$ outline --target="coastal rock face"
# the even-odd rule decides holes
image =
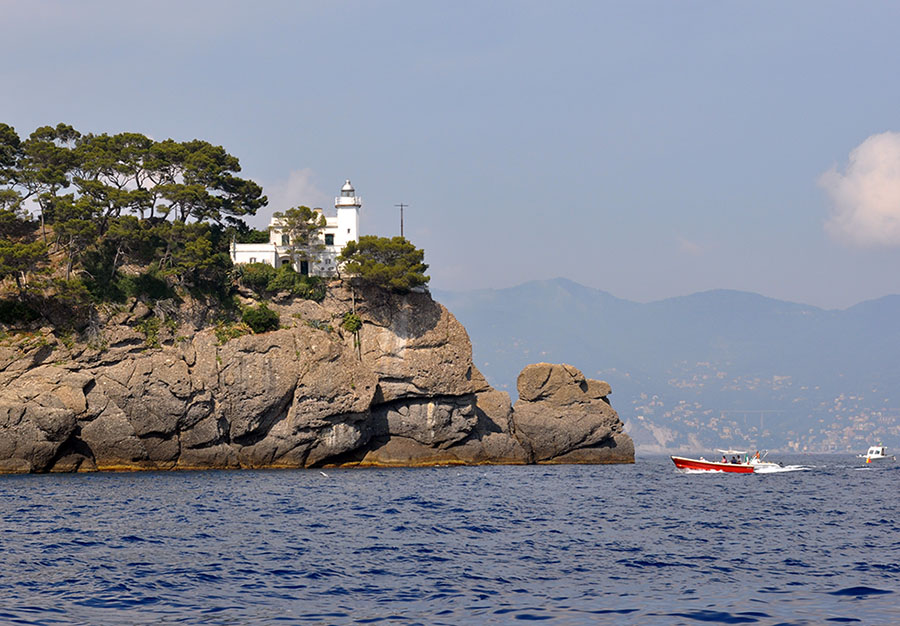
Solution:
[[[569,365],[540,363],[527,366],[520,374],[517,381],[519,398],[514,407],[515,426],[530,446],[534,461],[540,463],[614,463],[625,457],[634,457],[633,441],[622,431],[623,425],[609,403],[610,386],[606,382],[586,379],[580,371]]]
[[[633,446],[607,400],[610,390],[606,383],[587,380],[572,366],[540,364],[527,367],[519,378],[519,399],[513,410],[508,394],[494,390],[472,364],[470,342],[463,326],[427,293],[391,294],[374,288],[349,290],[335,283],[322,303],[282,298],[271,305],[281,316],[281,330],[230,338],[205,325],[211,315],[195,302],[180,306],[135,304],[130,310],[115,312],[81,337],[58,336],[50,330],[0,333],[0,472],[82,471],[144,469],[351,466],[407,466],[445,464],[605,463],[633,461]],[[355,309],[364,323],[356,335],[339,328],[343,314]],[[164,330],[154,338],[141,332],[155,316]]]

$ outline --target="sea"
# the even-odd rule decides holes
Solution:
[[[869,466],[849,455],[783,457],[785,470],[766,474],[682,473],[665,457],[639,457],[634,465],[441,467],[409,469],[357,469],[110,473],[0,476],[0,624],[510,624],[531,621],[564,624],[900,624],[900,464]]]

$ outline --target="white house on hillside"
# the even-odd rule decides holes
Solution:
[[[359,212],[362,203],[348,179],[342,187],[340,196],[335,199],[336,216],[326,216],[326,227],[320,231],[320,242],[324,247],[308,260],[296,260],[294,269],[302,274],[317,276],[330,276],[337,272],[337,257],[348,241],[359,241]],[[269,226],[270,239],[268,244],[249,244],[231,243],[231,259],[234,264],[242,264],[262,262],[278,268],[291,262],[289,234],[282,233],[280,221],[273,216]]]

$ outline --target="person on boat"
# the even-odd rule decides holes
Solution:
[[[737,464],[739,463],[738,459],[734,456],[732,456],[731,461],[732,464]]]
[[[723,455],[722,458],[721,463],[728,463],[727,459],[725,455]]]

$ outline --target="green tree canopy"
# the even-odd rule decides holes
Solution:
[[[178,143],[171,139],[156,142],[138,133],[122,133],[115,135],[86,135],[75,149],[76,174],[74,181],[80,192],[93,198],[107,216],[118,216],[124,212],[137,213],[141,218],[161,215],[183,223],[192,220],[222,223],[232,218],[253,214],[268,202],[260,186],[253,182],[235,176],[241,169],[238,159],[225,151],[223,147],[199,140]]]
[[[197,139],[181,142],[170,139],[156,141],[139,133],[83,134],[69,125],[41,126],[23,141],[12,126],[0,123],[0,280],[14,276],[22,292],[29,275],[49,264],[49,253],[66,255],[66,284],[84,280],[93,295],[100,299],[135,292],[121,285],[146,274],[172,285],[216,291],[227,285],[231,263],[227,248],[232,235],[260,238],[261,234],[248,228],[241,218],[254,213],[268,201],[257,183],[239,177],[240,162],[222,147]],[[43,243],[34,244],[36,224],[24,207],[36,208]],[[118,273],[126,264],[132,266],[125,274]]]
[[[21,154],[21,141],[14,128],[4,123],[0,123],[0,184],[7,184],[11,180]]]
[[[27,284],[28,276],[39,270],[47,261],[47,247],[41,240],[29,243],[19,242],[12,242],[0,239],[0,279],[12,276],[15,280],[18,288],[21,292]]]
[[[2,203],[3,195],[0,191],[0,281],[10,276],[14,279],[20,294],[28,284],[29,276],[42,268],[48,262],[47,247],[42,241],[33,241],[31,236],[35,228],[34,224],[19,206],[18,202]]]
[[[252,215],[268,202],[258,183],[237,177],[241,169],[239,161],[222,147],[197,139],[180,143],[170,139],[155,141],[139,133],[127,132],[111,135],[83,135],[71,126],[62,124],[37,128],[25,141],[21,141],[12,126],[0,123],[0,184],[39,204],[41,217],[61,191],[73,187],[75,197],[91,204],[97,216],[100,234],[105,232],[108,220],[126,214],[138,215],[141,219],[159,216],[182,222],[232,223],[243,216]]]
[[[279,225],[277,229],[281,231],[282,237],[288,239],[278,243],[288,248],[292,264],[298,259],[308,261],[316,258],[324,249],[324,244],[320,237],[320,233],[326,226],[326,219],[323,213],[304,206],[299,206],[283,212],[277,212],[272,216],[278,220]]]
[[[405,292],[416,287],[425,285],[431,278],[423,273],[429,268],[423,263],[424,251],[417,248],[403,237],[386,238],[374,236],[361,236],[358,242],[350,241],[343,249],[338,259],[343,264],[343,271],[371,283],[399,292]]]
[[[36,129],[21,145],[21,151],[15,167],[10,173],[9,178],[15,187],[23,190],[22,195],[25,199],[34,199],[39,207],[42,232],[48,207],[52,205],[60,190],[70,187],[74,168],[76,164],[73,152],[74,145],[82,135],[71,126],[61,123],[55,127],[45,126]]]

